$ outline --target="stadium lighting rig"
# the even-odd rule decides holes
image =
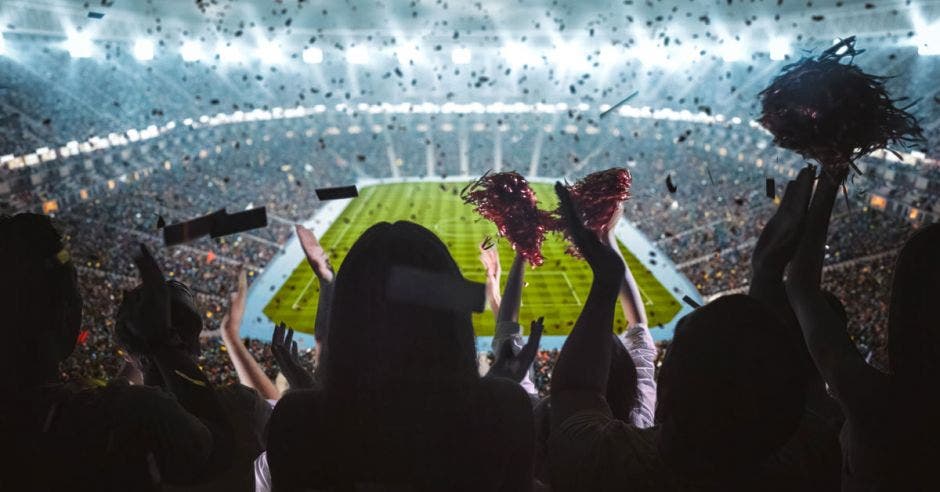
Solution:
[[[465,65],[470,63],[472,59],[472,54],[470,48],[454,48],[451,53],[451,59],[454,64],[459,65]]]
[[[510,42],[500,49],[500,53],[510,65],[515,66],[529,65],[530,66],[536,65],[540,59],[539,55],[522,43]]]
[[[745,60],[748,56],[748,52],[744,45],[744,43],[738,40],[730,39],[722,44],[719,50],[721,58],[726,62],[736,62]]]
[[[919,30],[915,37],[917,45],[918,54],[922,56],[940,56],[940,21],[930,26],[926,26]]]
[[[784,60],[791,52],[790,43],[786,38],[780,37],[773,37],[769,43],[769,56],[771,60],[777,61]]]
[[[230,43],[226,43],[223,41],[219,41],[216,46],[216,52],[221,62],[230,63],[237,63],[243,61],[243,54],[239,49]]]
[[[187,62],[192,62],[201,60],[204,55],[204,51],[202,45],[195,41],[185,41],[181,47],[180,54],[183,60]]]
[[[425,59],[418,44],[409,42],[398,48],[394,51],[400,65],[407,65],[411,63],[417,63]]]
[[[88,58],[92,56],[94,51],[94,45],[89,35],[85,33],[74,32],[67,35],[66,48],[72,58]]]
[[[356,65],[361,65],[366,64],[369,60],[369,53],[367,48],[363,46],[353,46],[348,49],[346,55],[346,59],[348,63]]]
[[[133,49],[133,56],[140,61],[148,61],[154,59],[155,49],[153,41],[146,39],[140,39],[135,42]]]
[[[321,49],[316,47],[309,47],[304,49],[302,53],[302,59],[305,63],[310,64],[320,64],[323,60],[323,53]]]
[[[254,51],[255,56],[263,63],[268,64],[279,64],[285,62],[286,59],[279,44],[273,40],[261,39]]]

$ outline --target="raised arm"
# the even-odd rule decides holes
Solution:
[[[521,255],[517,253],[514,258],[513,262],[508,275],[506,285],[501,297],[501,301],[497,315],[497,324],[505,322],[518,324],[520,306],[525,274],[525,261]]]
[[[247,296],[247,278],[245,270],[240,270],[238,277],[237,290],[231,296],[231,302],[228,314],[222,319],[222,338],[230,358],[238,376],[240,383],[256,390],[264,398],[268,400],[278,400],[281,396],[280,392],[253,357],[248,351],[239,335],[239,329],[243,318]]]
[[[810,165],[801,170],[796,179],[788,183],[778,208],[774,215],[767,223],[762,231],[752,256],[752,276],[749,291],[750,296],[761,301],[776,312],[783,321],[795,329],[797,322],[785,291],[783,276],[787,265],[793,257],[805,226],[807,210],[812,196],[813,182],[816,168]]]
[[[823,172],[820,177],[807,214],[805,229],[790,266],[789,274],[786,284],[786,291],[802,330],[807,347],[821,375],[846,410],[863,406],[864,395],[870,394],[883,379],[874,369],[867,365],[848,335],[845,324],[824,297],[821,282],[827,232],[831,213],[843,176],[831,176]]]
[[[170,330],[170,302],[168,289],[162,273],[156,261],[144,245],[141,245],[134,259],[143,280],[142,287],[126,294],[129,299],[121,305],[125,313],[119,313],[119,317],[135,340],[138,351],[150,357],[160,372],[166,389],[173,394],[184,409],[205,423],[212,434],[212,451],[205,469],[205,476],[211,476],[228,466],[232,444],[232,427],[212,386],[192,358],[174,343]]]
[[[522,377],[516,380],[530,395],[537,395],[538,392],[530,376],[531,368],[541,335],[541,329],[536,337],[535,332],[530,332],[528,345],[522,337],[522,328],[518,321],[525,273],[525,260],[518,252],[514,258],[501,299],[497,312],[496,328],[491,347],[498,360],[506,349],[511,349],[514,356],[521,356],[525,346],[531,348],[532,352]],[[498,272],[499,259],[494,246],[491,250],[496,262]],[[498,289],[498,273],[496,285]],[[534,346],[530,343],[535,339]]]
[[[591,288],[581,313],[562,349],[553,374],[552,386],[553,426],[557,426],[575,412],[593,408],[600,404],[606,405],[602,397],[606,390],[611,358],[611,335],[613,326],[615,303],[625,275],[625,269],[622,259],[610,248],[584,227],[565,187],[556,182],[556,192],[559,198],[563,215],[575,244],[592,269],[593,277]]]
[[[479,258],[485,269],[486,279],[485,283],[487,300],[494,315],[497,319],[502,299],[500,292],[501,266],[496,245],[488,237],[479,245],[480,256]]]
[[[295,229],[307,260],[318,280],[319,286],[318,302],[314,330],[318,343],[325,341],[329,331],[329,322],[332,305],[335,275],[327,254],[312,231],[302,225],[296,224]]]
[[[315,386],[315,381],[312,375],[301,363],[296,342],[292,340],[294,331],[286,327],[283,323],[279,323],[275,328],[272,341],[272,351],[279,367],[292,389],[296,389],[311,388]]]
[[[630,327],[639,325],[648,326],[648,322],[647,315],[639,288],[619,249],[616,237],[612,227],[602,241],[606,244],[620,257],[624,265],[624,275],[619,294],[619,298],[622,309]]]

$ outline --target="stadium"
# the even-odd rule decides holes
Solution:
[[[301,364],[311,372],[317,368],[314,331],[320,288],[294,227],[301,223],[316,235],[337,272],[356,240],[375,222],[411,221],[440,238],[467,281],[486,282],[479,246],[488,237],[495,241],[506,284],[514,245],[463,199],[462,190],[488,173],[517,172],[526,178],[544,211],[559,207],[554,183],[575,183],[592,173],[618,167],[630,171],[632,186],[613,235],[641,297],[659,371],[681,319],[718,300],[748,293],[754,286],[755,248],[789,187],[814,156],[783,148],[762,120],[762,91],[794,62],[857,48],[848,62],[881,77],[892,102],[915,117],[924,138],[915,146],[897,140],[855,158],[828,221],[821,287],[844,307],[847,334],[861,359],[881,372],[890,373],[888,325],[895,265],[905,244],[940,219],[940,91],[940,2],[931,0],[870,2],[562,2],[374,2],[161,0],[156,2],[11,0],[0,3],[0,215],[40,213],[60,231],[76,272],[83,308],[79,342],[55,372],[57,382],[103,387],[128,368],[127,349],[115,341],[121,301],[141,280],[131,250],[140,243],[152,251],[165,276],[188,285],[201,321],[199,368],[214,386],[244,383],[223,336],[241,271],[247,272],[248,290],[237,336],[268,378],[286,387],[270,343],[277,323],[295,330]],[[526,268],[518,319],[527,336],[530,322],[543,315],[545,327],[530,376],[537,396],[549,396],[555,363],[586,305],[594,276],[588,262],[567,253],[569,238],[550,232],[543,245],[544,265]],[[262,207],[267,226],[168,246],[162,229],[224,210],[232,214]],[[489,309],[471,315],[480,370],[495,362],[496,316]],[[355,185],[357,197],[322,201],[316,190]],[[612,332],[624,337],[631,322],[617,304]]]

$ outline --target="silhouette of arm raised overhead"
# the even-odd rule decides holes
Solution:
[[[832,209],[844,176],[830,176],[825,170],[820,176],[807,213],[804,229],[791,264],[786,285],[786,291],[802,330],[807,347],[822,377],[846,410],[864,407],[866,395],[878,393],[877,385],[886,381],[885,377],[867,364],[848,335],[845,322],[827,301],[821,287],[822,271],[827,233]]]
[[[239,271],[237,291],[231,295],[231,303],[228,314],[222,320],[222,337],[229,355],[240,381],[244,385],[254,389],[267,400],[277,400],[282,395],[244,345],[239,335],[239,330],[244,313],[247,299],[247,278],[245,270]]]
[[[605,400],[595,396],[605,394],[609,373],[612,347],[611,342],[615,304],[624,280],[625,267],[620,256],[584,227],[565,187],[556,182],[556,192],[559,198],[564,219],[567,223],[575,244],[592,269],[593,279],[590,291],[580,314],[560,353],[553,375],[552,390],[553,411],[552,422],[555,427],[577,411],[591,409]]]

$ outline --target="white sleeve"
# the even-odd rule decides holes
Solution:
[[[628,328],[619,338],[630,355],[637,369],[637,391],[638,399],[636,407],[632,410],[630,415],[633,425],[638,428],[648,428],[654,426],[657,387],[655,379],[655,361],[657,354],[657,349],[646,325],[638,324]]]
[[[255,492],[271,492],[272,489],[271,482],[270,472],[266,458],[266,452],[262,452],[254,462],[255,482]]]
[[[491,347],[495,356],[505,339],[512,339],[513,347],[513,353],[518,354],[526,343],[522,336],[522,328],[520,324],[512,321],[497,322],[497,324]],[[536,388],[532,379],[533,368],[530,367],[520,384],[525,391],[531,395],[538,395],[538,391]]]

